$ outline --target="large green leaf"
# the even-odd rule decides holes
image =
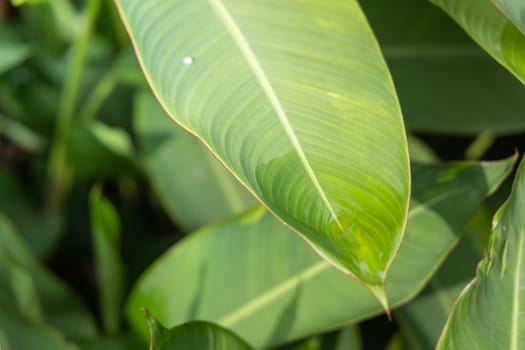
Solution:
[[[158,103],[150,93],[142,93],[136,97],[135,107],[134,126],[140,142],[142,156],[147,173],[157,194],[171,218],[186,230],[190,231],[204,225],[226,217],[234,213],[238,213],[256,204],[255,200],[224,168],[205,148],[199,141],[173,123],[167,116]]]
[[[195,319],[214,321],[236,332],[258,349],[361,320],[381,312],[381,308],[364,287],[354,280],[347,277],[314,254],[305,243],[292,234],[261,207],[224,223],[206,227],[179,243],[164,255],[140,278],[131,295],[127,305],[127,315],[134,328],[144,333],[142,307],[150,308],[164,324],[171,326]],[[513,159],[492,163],[457,163],[445,165],[413,165],[414,186],[410,216],[405,239],[387,281],[388,294],[395,305],[412,298],[423,286],[457,241],[459,233],[486,194],[494,189],[512,168]]]
[[[525,130],[525,90],[522,84],[518,81],[478,46],[453,20],[437,7],[428,2],[419,0],[367,0],[362,2],[363,8],[378,39],[393,77],[401,104],[406,124],[410,129],[435,133],[474,134],[489,130],[494,133],[517,133]]]
[[[215,324],[204,322],[191,322],[175,327],[171,329],[167,329],[155,319],[151,313],[146,310],[146,317],[148,326],[150,333],[150,350],[177,350],[181,349],[190,350],[251,350],[250,346],[237,336],[231,332]]]
[[[524,34],[525,32],[525,3],[521,0],[493,0],[510,19]]]
[[[429,0],[450,15],[475,41],[522,82],[525,84],[525,35],[511,22],[504,16],[490,0]]]
[[[512,193],[509,199],[496,214],[493,223],[493,235],[490,242],[488,256],[478,265],[476,278],[468,285],[457,300],[451,315],[446,325],[436,348],[449,350],[458,349],[503,349],[516,350],[525,348],[525,191],[525,161],[523,159],[516,175]]]
[[[32,254],[30,250],[16,232],[8,220],[0,215],[0,286],[0,307],[6,311],[5,317],[11,317],[8,315],[20,315],[35,322],[45,322],[55,327],[68,337],[88,338],[96,334],[95,322],[78,298],[59,280],[45,269]],[[22,345],[16,349],[25,349]]]
[[[401,242],[406,220],[410,181],[407,148],[400,110],[390,75],[371,30],[356,1],[304,1],[180,0],[117,0],[118,6],[148,80],[162,105],[175,121],[198,137],[265,206],[309,242],[316,251],[338,268],[358,278],[386,305],[383,280]]]

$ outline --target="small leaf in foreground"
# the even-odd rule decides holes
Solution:
[[[495,215],[488,256],[478,265],[476,278],[468,285],[457,300],[451,315],[444,329],[436,348],[445,350],[464,349],[505,349],[516,350],[525,348],[525,188],[525,157],[518,170],[510,198]]]
[[[146,310],[146,319],[150,333],[150,350],[177,350],[181,349],[188,350],[250,350],[251,348],[246,342],[230,331],[212,323],[197,321],[187,323],[167,330],[163,325],[158,322],[148,310]]]

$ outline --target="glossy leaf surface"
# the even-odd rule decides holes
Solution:
[[[141,154],[146,171],[155,190],[170,217],[184,229],[190,231],[209,223],[222,219],[232,214],[240,212],[256,204],[255,198],[235,180],[220,163],[206,149],[200,142],[171,121],[151,93],[145,92],[137,96],[135,103],[134,127],[139,139]]]
[[[517,133],[525,130],[525,90],[522,84],[471,39],[446,13],[427,1],[413,0],[367,0],[362,2],[363,8],[378,39],[392,75],[401,104],[406,125],[410,129],[432,134],[441,133],[467,135],[487,131],[498,134]]]
[[[150,308],[164,324],[171,326],[195,319],[212,321],[231,329],[257,348],[267,347],[354,322],[381,313],[382,309],[362,285],[333,268],[313,253],[308,246],[285,228],[261,207],[218,225],[210,226],[197,232],[178,244],[156,261],[135,286],[127,305],[128,318],[133,326],[144,333],[142,307]],[[409,299],[420,290],[458,240],[457,236],[485,195],[496,188],[512,168],[513,158],[493,163],[460,163],[445,165],[413,165],[414,186],[411,211],[405,240],[387,281],[388,294],[394,304],[399,304]]]
[[[191,322],[175,327],[171,329],[167,329],[154,318],[152,314],[146,311],[146,318],[150,334],[150,346],[149,350],[176,350],[180,349],[193,350],[251,350],[249,345],[233,333],[217,325],[206,322]]]
[[[525,35],[525,3],[521,0],[492,0],[510,19]]]
[[[402,239],[407,213],[410,180],[406,140],[399,106],[390,76],[371,30],[356,1],[326,2],[311,0],[298,2],[222,0],[168,1],[117,0],[121,15],[131,37],[145,73],[158,99],[174,120],[195,135],[274,213],[307,240],[317,252],[338,268],[358,278],[385,304],[384,285],[385,276]]]
[[[481,349],[502,349],[517,350],[525,347],[525,195],[525,162],[523,159],[516,175],[513,190],[509,199],[496,214],[493,223],[493,235],[489,244],[488,256],[478,265],[476,278],[464,289],[457,301],[441,336],[437,349],[445,349],[449,350],[470,348]]]
[[[490,0],[428,0],[441,8],[448,14],[483,48],[501,64],[517,77],[521,82],[525,84],[525,35],[502,13],[498,9]]]

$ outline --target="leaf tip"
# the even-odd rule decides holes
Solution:
[[[391,314],[390,305],[389,305],[385,287],[384,284],[381,286],[369,286],[369,289],[371,292],[379,302],[383,308],[387,316],[389,321],[391,321]]]
[[[161,345],[168,337],[167,333],[167,329],[157,320],[150,310],[146,308],[142,308],[145,314],[146,321],[150,337],[149,350],[159,349]]]

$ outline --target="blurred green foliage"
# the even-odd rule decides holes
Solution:
[[[145,349],[148,342],[124,321],[124,302],[140,274],[179,239],[204,226],[225,219],[256,205],[255,199],[195,140],[169,120],[151,94],[112,0],[12,0],[0,0],[0,283],[0,347],[4,350],[44,349]],[[499,157],[512,154],[516,147],[525,150],[525,88],[472,41],[450,18],[429,3],[413,0],[361,1],[394,77],[409,133],[411,159],[437,163],[439,158],[464,158]],[[372,349],[386,347],[393,349],[427,348],[435,343],[455,297],[474,274],[474,265],[482,256],[490,218],[507,196],[511,186],[508,181],[478,212],[467,229],[468,239],[460,244],[415,302],[395,311],[393,323],[364,323],[319,335],[315,328],[310,332],[316,335],[279,347],[283,349]],[[187,336],[218,336],[246,345],[234,335],[209,323],[179,330]],[[425,324],[430,309],[436,317]],[[156,323],[150,314],[149,325]]]

